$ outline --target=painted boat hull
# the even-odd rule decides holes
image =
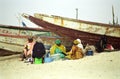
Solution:
[[[49,46],[55,43],[53,42],[58,38],[62,40],[64,40],[63,38],[58,36],[58,35],[52,33],[46,30],[38,28],[30,28],[24,27],[10,26],[0,25],[0,48],[16,52],[22,52],[23,50],[24,45],[26,42],[28,37],[39,36],[40,36],[43,41],[43,43],[46,45],[44,46]]]
[[[95,45],[102,36],[105,35],[107,36],[108,42],[110,44],[112,44],[115,49],[120,49],[120,41],[119,43],[120,37],[120,27],[118,26],[114,26],[106,24],[96,23],[85,21],[78,21],[77,19],[77,21],[73,19],[72,20],[67,18],[66,20],[66,18],[51,16],[44,15],[40,15],[40,17],[36,16],[35,17],[27,15],[28,16],[24,15],[23,16],[31,21],[36,24],[42,27],[47,30],[51,31],[65,38],[68,38],[68,40],[72,40],[71,41],[77,38],[79,38],[83,41],[82,42],[84,45],[89,44]],[[76,25],[77,26],[77,30],[76,27],[72,26],[72,24],[73,23],[71,23],[71,27],[69,27],[70,25],[65,24],[65,21],[69,21],[68,23],[72,22],[74,23],[74,21],[77,25],[77,22],[79,26]],[[57,25],[57,23],[53,23],[57,20],[54,18],[61,18],[60,23],[59,21]],[[54,22],[49,22],[52,21]],[[44,18],[45,16],[45,20]],[[54,19],[56,20],[53,20]],[[76,24],[73,24],[74,25]],[[66,25],[68,26],[65,26]]]

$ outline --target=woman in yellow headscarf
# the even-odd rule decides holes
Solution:
[[[73,43],[73,45],[70,52],[68,52],[68,56],[66,56],[70,59],[78,59],[83,57],[83,53],[81,48],[79,47],[78,46],[79,42],[76,40],[74,40]]]

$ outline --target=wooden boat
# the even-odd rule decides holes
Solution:
[[[3,49],[4,49],[16,52],[22,52],[23,50],[24,45],[27,40],[28,37],[39,36],[40,36],[43,41],[43,43],[46,45],[44,46],[49,46],[55,43],[53,42],[58,38],[62,40],[64,40],[63,38],[53,33],[46,30],[40,28],[36,28],[22,27],[16,26],[4,25],[0,25],[0,48]]]
[[[106,35],[109,44],[112,44],[115,49],[120,49],[120,26],[118,25],[114,26],[112,25],[99,23],[86,21],[73,19],[64,17],[57,16],[51,15],[50,16],[45,14],[39,14],[35,13],[34,16],[26,15],[28,14],[23,14],[22,16],[28,19],[34,23],[44,28],[45,29],[55,33],[65,38],[68,38],[68,40],[72,40],[71,41],[77,38],[79,38],[83,41],[82,42],[84,45],[89,44],[95,45],[98,40],[104,35]]]

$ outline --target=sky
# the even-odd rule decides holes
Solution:
[[[36,25],[34,24],[22,17],[20,17],[20,14],[25,13],[31,15],[33,15],[35,13],[39,13],[51,15],[55,15],[60,16],[67,17],[75,19],[76,17],[76,8],[78,8],[78,19],[88,21],[102,23],[104,23],[109,24],[107,23],[112,22],[112,4],[114,7],[115,19],[115,21],[117,17],[118,19],[119,25],[120,23],[120,0],[0,0],[0,24],[9,25],[18,26],[22,26],[21,21],[23,21],[25,22],[27,26],[32,27],[36,27]],[[20,18],[20,22],[19,20]]]

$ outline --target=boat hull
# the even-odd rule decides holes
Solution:
[[[42,19],[39,19],[35,17],[31,16],[25,16],[25,18],[29,19],[29,20],[38,25],[44,28],[45,29],[55,33],[63,37],[68,39],[69,40],[73,41],[75,39],[80,38],[82,41],[83,45],[90,44],[95,45],[100,39],[103,35],[106,35],[108,40],[108,43],[114,45],[112,46],[116,49],[120,49],[120,41],[119,43],[120,37],[120,33],[119,35],[120,31],[119,30],[120,28],[116,27],[118,28],[115,28],[111,27],[114,29],[118,29],[117,33],[113,33],[118,35],[116,36],[113,35],[113,37],[111,33],[110,35],[108,34],[103,34],[93,33],[82,31],[75,29],[66,27],[62,27],[61,25],[54,24],[49,22]],[[102,24],[101,24],[103,28],[104,26],[102,25],[106,25],[105,27],[107,28],[108,25],[106,24]],[[108,33],[108,31],[104,32],[107,33]],[[111,29],[110,26],[109,29]],[[100,25],[99,23],[98,26]]]
[[[54,42],[54,41],[59,38],[59,39],[64,40],[65,40],[64,38],[60,37],[57,35],[48,31],[38,28],[27,28],[23,27],[9,26],[1,25],[0,28],[0,48],[16,52],[22,52],[23,50],[24,45],[26,42],[28,37],[32,37],[37,36],[41,37],[42,40],[45,46],[50,46],[55,43]],[[66,44],[65,42],[64,44]],[[68,43],[67,45],[69,45]]]

